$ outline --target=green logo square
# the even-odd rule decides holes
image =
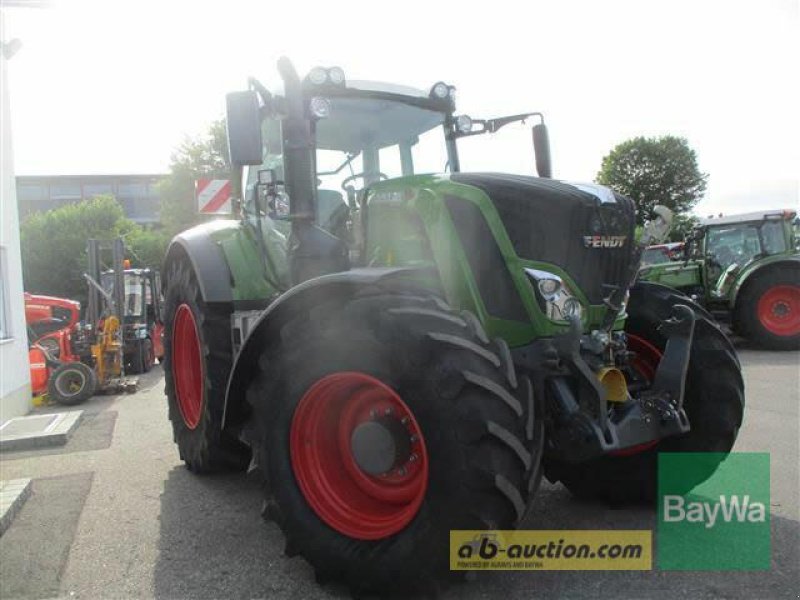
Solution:
[[[658,457],[658,526],[657,533],[658,565],[661,570],[769,570],[771,557],[769,453],[661,453]],[[695,481],[703,481],[693,489],[686,489]],[[719,463],[717,470],[708,478],[708,474]]]

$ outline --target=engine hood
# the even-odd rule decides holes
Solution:
[[[625,285],[630,269],[634,246],[635,208],[632,201],[608,188],[594,184],[573,183],[533,177],[494,173],[455,173],[450,176],[451,181],[479,188],[490,198],[504,226],[517,255],[523,259],[553,264],[565,270],[577,282],[591,304],[601,304],[614,287]]]

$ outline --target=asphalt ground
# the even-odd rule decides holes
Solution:
[[[33,493],[9,529],[0,539],[0,598],[348,598],[348,589],[316,585],[311,568],[300,558],[285,558],[279,528],[260,519],[261,483],[251,475],[196,477],[183,468],[172,440],[160,368],[142,377],[138,394],[94,398],[81,407],[86,411],[83,422],[65,447],[0,454],[0,478],[33,478]],[[735,450],[769,452],[771,457],[772,570],[765,572],[622,572],[488,572],[444,592],[443,598],[797,598],[800,593],[800,517],[798,459],[799,449],[800,353],[774,353],[739,347],[747,388],[747,412]],[[562,487],[544,482],[527,527],[543,529],[655,529],[653,510],[614,507],[577,501]]]

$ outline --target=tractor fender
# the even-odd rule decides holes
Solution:
[[[438,274],[433,268],[388,267],[384,268],[361,268],[317,277],[306,281],[290,289],[264,310],[255,323],[234,361],[228,381],[222,427],[231,427],[240,424],[245,416],[242,410],[248,385],[255,376],[258,368],[258,360],[264,348],[274,341],[280,340],[280,331],[283,325],[299,313],[310,310],[314,306],[335,298],[348,299],[361,290],[378,287],[387,291],[396,290],[413,290],[440,293]],[[432,287],[430,281],[436,282]]]
[[[737,300],[745,289],[761,275],[777,270],[788,268],[800,268],[800,255],[793,255],[787,256],[776,256],[757,262],[745,268],[740,274],[732,288],[729,300],[729,308],[733,311],[736,307]]]
[[[185,257],[189,259],[199,284],[203,300],[207,303],[233,303],[233,292],[231,278],[231,272],[225,259],[223,252],[211,235],[214,231],[231,228],[231,224],[238,226],[238,222],[227,220],[219,220],[202,224],[180,233],[173,238],[167,250],[162,270],[164,280],[162,288],[167,289],[170,272],[169,266],[175,261]]]

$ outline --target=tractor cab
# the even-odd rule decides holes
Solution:
[[[485,120],[455,114],[455,88],[440,81],[427,90],[373,81],[348,81],[340,68],[314,68],[301,80],[289,63],[278,65],[285,85],[281,95],[274,95],[256,80],[250,79],[250,90],[228,94],[228,132],[233,164],[239,167],[243,215],[266,237],[266,246],[276,243],[275,229],[288,235],[290,227],[274,223],[289,220],[294,240],[285,272],[281,262],[271,265],[281,282],[297,283],[321,274],[349,270],[351,263],[366,264],[371,258],[365,254],[363,218],[370,191],[382,188],[379,184],[427,174],[453,174],[461,171],[457,142],[458,138],[494,132],[511,123],[534,119],[533,136],[538,173],[543,177],[551,176],[548,140],[542,114],[535,112]]]
[[[128,372],[137,373],[149,370],[156,359],[163,357],[162,331],[163,332],[161,281],[159,270],[147,268],[124,268],[124,283],[123,308],[120,315],[122,327],[124,350]],[[101,285],[110,296],[114,297],[115,273],[112,269],[101,273]]]
[[[687,247],[688,255],[697,261],[700,268],[700,275],[705,283],[704,287],[708,290],[706,301],[712,304],[726,299],[731,286],[740,272],[756,261],[791,253],[794,244],[791,220],[795,215],[794,211],[784,210],[743,214],[727,217],[704,219]]]
[[[151,326],[155,324],[161,322],[160,275],[159,271],[146,268],[138,268],[132,269],[128,268],[124,270],[125,289],[124,297],[123,324]],[[113,295],[114,283],[114,271],[106,271],[101,275],[103,288],[109,293]]]

